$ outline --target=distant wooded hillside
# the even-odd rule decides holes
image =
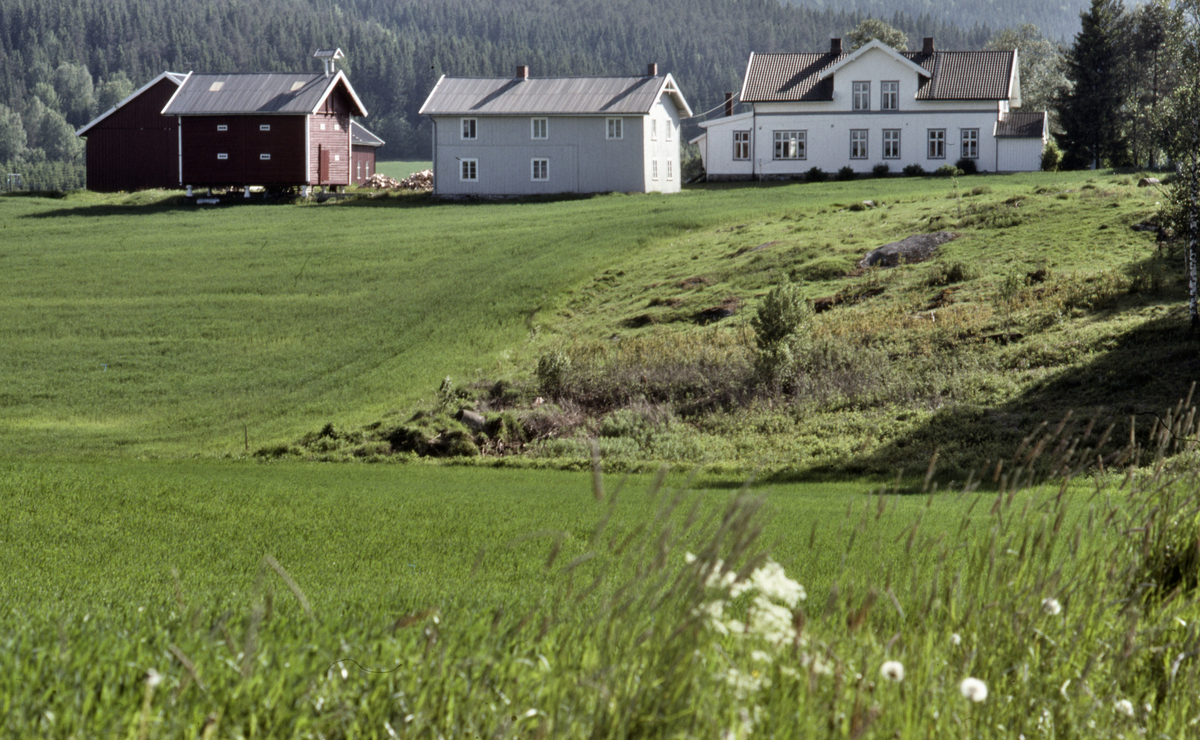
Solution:
[[[219,72],[320,69],[310,55],[318,47],[341,47],[347,55],[344,65],[371,114],[366,124],[388,142],[382,158],[428,158],[428,125],[416,112],[439,75],[510,75],[517,64],[530,64],[532,74],[625,74],[642,70],[650,60],[674,75],[697,112],[719,106],[724,91],[737,90],[749,52],[825,49],[831,36],[843,36],[866,16],[829,7],[783,5],[777,0],[616,0],[609,2],[561,0],[261,0],[251,3],[227,0],[0,0],[0,108],[0,127],[10,131],[7,141],[0,131],[0,162],[18,156],[56,160],[72,157],[66,128],[79,126],[163,70]],[[936,37],[939,48],[981,48],[994,31],[1019,19],[1007,9],[972,16],[969,29],[945,23],[931,8],[916,15],[892,12],[893,7],[929,5],[918,0],[890,4],[886,20],[907,32],[915,45],[925,34]],[[1076,12],[1066,8],[1063,23],[1079,24]],[[25,149],[18,146],[13,127],[22,127]],[[870,0],[844,0],[866,6]],[[1057,0],[1074,6],[1083,0]]]

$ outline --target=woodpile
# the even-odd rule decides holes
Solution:
[[[404,180],[398,180],[376,172],[363,186],[375,189],[394,190],[432,190],[433,184],[433,170],[424,170],[413,174]]]

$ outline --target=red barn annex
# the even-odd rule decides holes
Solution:
[[[163,109],[161,114],[175,119],[178,125],[180,184],[189,187],[235,187],[264,186],[270,188],[350,185],[351,179],[351,116],[367,116],[367,112],[342,71],[332,75],[329,70],[322,74],[257,73],[253,74],[189,74]]]
[[[164,72],[77,131],[75,135],[86,138],[86,182],[88,189],[100,192],[130,191],[155,188],[178,188],[180,183],[178,152],[179,147],[177,119],[162,116],[161,111],[187,76],[180,73]]]
[[[377,149],[382,146],[385,142],[357,122],[351,122],[353,175],[352,179],[355,184],[362,185],[376,173],[376,157]]]

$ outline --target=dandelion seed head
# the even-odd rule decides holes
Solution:
[[[1043,600],[1042,604],[1042,608],[1045,613],[1052,616],[1060,614],[1062,610],[1062,607],[1060,603],[1057,599],[1051,597]]]
[[[968,677],[961,682],[960,691],[965,698],[977,703],[986,700],[988,693],[987,685],[981,680],[973,677]]]
[[[348,678],[348,670],[343,666],[341,669],[341,675],[344,680]]]
[[[153,688],[158,686],[161,682],[163,678],[155,669],[151,668],[146,672],[146,682],[149,687]]]
[[[900,682],[904,680],[905,670],[903,665],[900,661],[885,661],[881,667],[881,675],[887,679],[896,682]]]
[[[957,633],[952,633],[950,639],[952,646],[958,646],[961,644],[962,640],[961,636]]]
[[[1115,702],[1114,707],[1115,711],[1128,717],[1134,717],[1134,708],[1130,700],[1126,699],[1123,699]]]

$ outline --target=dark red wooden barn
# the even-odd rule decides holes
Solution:
[[[93,191],[112,192],[159,188],[178,188],[180,183],[178,126],[176,119],[163,116],[161,111],[185,79],[185,74],[164,72],[75,133],[86,140],[86,169],[87,187]]]
[[[338,187],[351,184],[351,116],[367,116],[367,111],[342,72],[319,74],[250,74],[188,75],[161,113],[176,120],[179,132],[180,185],[191,187],[238,187],[263,186],[270,188],[325,186]]]
[[[362,185],[376,173],[376,157],[377,149],[382,146],[385,142],[360,124],[352,120],[351,125],[352,155],[352,179],[355,184]]]

